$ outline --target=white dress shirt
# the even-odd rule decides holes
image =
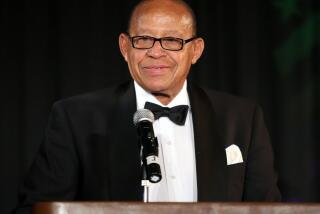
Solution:
[[[192,117],[187,89],[187,83],[185,80],[183,87],[176,97],[166,106],[162,104],[150,93],[145,90],[135,82],[134,83],[136,95],[137,109],[143,109],[146,101],[167,107],[173,107],[177,105],[188,105],[189,109],[186,120],[185,125],[181,126],[175,124],[168,117],[162,117],[155,121],[153,124],[155,135],[158,139],[159,147],[159,156],[162,179],[159,183],[154,184],[150,182],[149,193],[149,202],[197,202],[197,191],[196,168],[193,126]]]

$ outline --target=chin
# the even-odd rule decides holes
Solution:
[[[148,84],[146,85],[146,89],[151,92],[162,92],[166,91],[168,87],[166,85],[162,84],[156,84],[152,83],[154,84]]]

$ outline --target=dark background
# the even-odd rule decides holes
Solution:
[[[224,91],[252,99],[259,103],[264,110],[267,126],[270,132],[275,153],[276,167],[279,173],[279,185],[285,202],[320,202],[320,196],[320,143],[320,116],[320,27],[319,0],[271,0],[267,1],[247,0],[226,1],[222,0],[189,0],[197,15],[199,35],[205,39],[206,45],[203,57],[192,69],[191,80],[211,88]],[[16,1],[2,0],[0,4],[1,10],[0,45],[1,49],[0,78],[1,93],[0,118],[0,213],[8,213],[17,203],[17,190],[40,144],[51,107],[54,101],[77,94],[102,88],[129,78],[127,67],[118,50],[118,34],[126,30],[126,23],[130,9],[137,1],[130,0],[120,1],[93,0],[89,1],[63,0],[50,1],[42,0]]]

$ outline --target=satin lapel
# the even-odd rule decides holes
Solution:
[[[114,142],[111,145],[110,151],[112,151],[112,160],[109,161],[113,164],[112,169],[113,175],[110,176],[112,192],[112,195],[117,196],[112,200],[142,200],[142,195],[140,165],[140,145],[138,145],[136,129],[133,124],[133,115],[136,110],[136,100],[133,82],[122,86],[117,89],[115,93],[116,99],[114,110],[112,113],[114,118],[112,132]]]
[[[225,148],[223,140],[219,133],[219,126],[214,107],[214,101],[212,102],[204,90],[195,86],[189,85],[188,90],[191,106],[193,120],[194,134],[195,139],[196,161],[197,178],[198,198],[199,201],[222,201],[227,200],[227,188],[226,183],[227,179],[226,176],[227,172],[226,163]]]

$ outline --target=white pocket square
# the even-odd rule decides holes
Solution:
[[[226,150],[227,164],[227,165],[231,165],[239,163],[242,163],[243,161],[242,154],[238,146],[234,144],[231,145],[224,150]]]

